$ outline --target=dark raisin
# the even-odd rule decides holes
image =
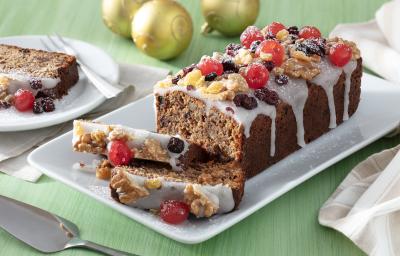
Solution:
[[[238,69],[236,65],[232,59],[223,59],[221,63],[222,63],[224,72],[227,73],[225,72],[229,72],[231,71],[233,73],[238,72]]]
[[[287,84],[289,80],[288,76],[287,76],[283,74],[279,74],[275,76],[275,81],[277,84],[282,86],[283,85]]]
[[[53,99],[49,97],[46,97],[42,99],[42,104],[44,113],[45,112],[51,112],[55,110],[55,105]]]
[[[295,46],[296,48],[296,50],[304,52],[306,55],[310,55],[315,54],[321,56],[321,57],[325,55],[325,39],[319,38],[312,38],[296,42]]]
[[[226,111],[231,112],[233,115],[235,113],[233,109],[230,107],[226,107]]]
[[[173,85],[174,83],[176,85],[181,78],[182,78],[180,74],[176,75],[178,76],[173,77],[171,81]]]
[[[251,53],[255,53],[258,47],[261,43],[261,41],[259,40],[255,40],[257,41],[253,41],[250,46],[250,51]]]
[[[157,100],[160,105],[164,104],[164,97],[162,96],[157,96]]]
[[[212,72],[208,74],[205,76],[205,81],[212,81],[217,77],[217,73],[216,72]]]
[[[279,98],[278,94],[274,91],[270,90],[266,88],[262,88],[254,91],[254,94],[256,98],[270,105],[277,105]]]
[[[41,89],[42,88],[42,84],[41,80],[36,79],[32,79],[30,80],[29,81],[30,87],[35,90]]]
[[[42,99],[36,99],[34,102],[33,109],[33,113],[38,114],[42,113],[43,111]]]
[[[186,88],[189,92],[190,91],[195,90],[195,87],[192,85],[187,85]]]
[[[182,69],[183,73],[183,76],[182,77],[186,76],[186,74],[187,74],[192,71],[193,71],[193,70],[196,66],[196,64],[191,64],[191,65],[186,67]]]
[[[289,33],[290,34],[294,35],[298,35],[299,33],[298,27],[296,26],[292,26],[287,29]]]
[[[183,151],[184,147],[184,142],[180,139],[175,137],[171,137],[171,138],[168,143],[167,147],[170,152],[177,153],[181,153]]]
[[[6,109],[11,107],[11,104],[9,102],[5,101],[0,101],[0,108],[2,108]]]
[[[258,104],[255,98],[247,95],[245,94],[239,94],[235,96],[233,100],[234,104],[238,107],[242,107],[248,110],[250,110],[256,108]]]
[[[267,32],[267,35],[266,33],[265,38],[266,40],[275,39],[275,36],[269,32]]]
[[[231,43],[227,45],[225,49],[225,53],[230,56],[234,57],[237,53],[237,52],[242,46],[239,44]]]
[[[273,70],[275,66],[273,62],[271,61],[264,61],[263,64],[267,69],[268,71],[272,71]]]

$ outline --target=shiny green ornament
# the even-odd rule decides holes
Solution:
[[[243,30],[249,25],[253,25],[257,18],[259,11],[259,0],[201,0],[201,4],[202,12],[206,22],[202,27],[202,33],[207,34],[215,30],[226,36],[235,36],[240,35]]]
[[[153,0],[144,4],[136,13],[132,22],[132,30],[131,32],[132,38],[137,47],[146,54],[158,59],[163,60],[174,58],[184,51],[189,46],[193,33],[193,27],[192,20],[188,12],[178,3],[172,0]]]
[[[149,0],[102,0],[102,17],[105,24],[110,29],[115,33],[125,37],[129,38],[131,33],[131,22],[137,10],[142,6],[144,2]]]

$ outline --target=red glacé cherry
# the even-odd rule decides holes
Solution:
[[[169,200],[162,202],[160,206],[160,217],[166,222],[172,224],[179,224],[186,220],[188,218],[190,210],[188,205],[185,203],[180,201],[174,200]]]
[[[272,59],[271,60],[274,64],[276,66],[280,66],[283,62],[285,54],[285,49],[280,43],[275,40],[264,40],[259,46],[257,50],[256,54],[258,57],[261,53],[261,52],[272,55]]]
[[[23,89],[19,89],[14,95],[14,103],[15,107],[18,111],[23,112],[28,111],[33,109],[35,98],[32,92],[28,90]]]
[[[247,48],[250,48],[251,44],[255,41],[260,41],[264,40],[263,34],[261,32],[256,26],[248,26],[242,33],[240,37],[240,40],[242,45]]]
[[[318,28],[311,26],[304,26],[299,32],[299,37],[302,38],[306,39],[313,38],[319,38],[321,37],[321,33]]]
[[[129,164],[131,160],[134,156],[132,151],[131,150],[125,142],[121,140],[114,140],[116,141],[112,141],[111,146],[109,152],[109,159],[114,166],[127,165]]]
[[[352,57],[352,48],[347,45],[342,43],[338,43],[331,47],[329,51],[329,58],[331,62],[332,63],[336,66],[341,67],[345,66],[350,60]]]
[[[249,87],[253,89],[258,89],[264,87],[268,81],[269,77],[269,72],[265,66],[259,63],[254,63],[249,65],[243,75],[247,82]]]
[[[286,29],[286,28],[282,23],[276,22],[272,22],[271,24],[267,26],[267,35],[273,36],[275,37],[278,32],[284,29]]]
[[[213,72],[214,72],[218,75],[222,75],[223,71],[223,64],[218,61],[209,57],[205,57],[207,58],[203,58],[199,64],[197,66],[200,70],[202,74],[203,75],[205,76]]]

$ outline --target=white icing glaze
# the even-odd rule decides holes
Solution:
[[[34,93],[35,95],[39,90],[46,89],[50,89],[55,87],[60,81],[60,79],[58,78],[35,77],[30,77],[23,74],[17,73],[0,73],[0,76],[6,77],[10,79],[9,83],[8,92],[8,93],[13,94],[19,89],[25,89],[30,91]],[[42,88],[37,90],[31,88],[29,82],[32,79],[41,81],[42,85]]]
[[[293,110],[296,119],[297,133],[297,142],[299,146],[304,147],[306,144],[304,138],[304,133],[303,112],[306,101],[308,97],[308,88],[305,80],[301,79],[290,79],[286,85],[281,86],[275,83],[273,75],[269,81],[268,88],[274,91],[278,94],[280,99],[291,106]]]
[[[175,200],[183,201],[184,197],[184,191],[188,183],[184,182],[170,181],[161,177],[157,179],[159,179],[162,184],[161,188],[157,189],[148,189],[149,193],[149,196],[140,199],[133,203],[129,204],[131,206],[143,209],[159,209],[160,205],[162,201],[174,199]],[[222,184],[214,185],[206,185],[194,184],[194,186],[202,191],[203,194],[207,196],[210,200],[218,206],[218,214],[229,212],[234,208],[235,204],[231,188],[227,186]],[[144,182],[148,179],[142,176],[132,174],[127,172],[129,179],[141,186],[144,186]]]
[[[351,83],[351,78],[352,74],[357,67],[357,61],[353,60],[350,61],[350,62],[343,67],[343,72],[344,72],[346,76],[345,81],[345,87],[344,102],[344,106],[343,119],[344,121],[349,119],[348,106],[349,108],[349,98]]]
[[[78,141],[80,136],[77,133],[78,129],[83,129],[84,134],[90,133],[94,131],[103,131],[107,137],[106,141],[107,145],[107,152],[111,148],[112,142],[110,138],[117,133],[121,131],[125,132],[134,139],[127,141],[127,145],[131,148],[140,148],[143,146],[146,139],[151,138],[156,140],[160,142],[162,148],[165,149],[169,156],[169,163],[174,170],[182,170],[178,165],[178,158],[186,153],[189,148],[189,143],[182,139],[179,135],[173,136],[162,134],[155,133],[144,130],[139,129],[135,129],[128,127],[120,125],[110,125],[81,120],[74,120],[74,126],[73,137],[72,141],[73,145]],[[168,143],[171,137],[181,138],[184,143],[184,150],[180,153],[176,153],[170,152],[167,148]],[[114,127],[110,133],[111,127]]]

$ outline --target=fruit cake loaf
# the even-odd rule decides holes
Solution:
[[[158,133],[178,134],[190,142],[199,145],[213,154],[218,154],[223,161],[238,160],[245,171],[247,177],[252,177],[276,162],[304,146],[340,124],[354,114],[360,101],[362,64],[359,50],[354,43],[338,38],[324,39],[317,28],[308,26],[299,30],[295,27],[287,27],[275,21],[261,30],[253,26],[248,27],[241,35],[241,44],[229,44],[223,53],[214,52],[212,56],[203,56],[198,64],[194,64],[157,83],[154,89]]]
[[[8,107],[12,105],[14,96],[18,90],[22,89],[30,92],[34,97],[39,98],[48,97],[52,99],[59,99],[68,94],[68,90],[79,80],[76,57],[62,53],[52,52],[25,48],[9,45],[0,44],[0,107]]]
[[[135,129],[120,125],[111,125],[83,120],[75,120],[73,123],[73,149],[78,152],[84,152],[103,155],[107,156],[112,165],[128,165],[132,159],[143,159],[167,163],[171,165],[174,170],[182,170],[192,163],[206,161],[208,157],[204,150],[200,147],[189,143],[179,138],[163,134],[159,134],[139,129]]]
[[[235,209],[239,204],[243,195],[245,178],[243,173],[237,162],[219,163],[211,162],[195,165],[182,172],[173,171],[170,165],[158,162],[145,161],[135,160],[132,166],[119,166],[114,168],[112,172],[112,177],[110,182],[111,194],[114,199],[121,203],[138,208],[147,209],[159,209],[163,202],[170,200],[185,202],[189,207],[191,213],[198,217],[210,217],[215,214],[220,214],[229,212]]]

